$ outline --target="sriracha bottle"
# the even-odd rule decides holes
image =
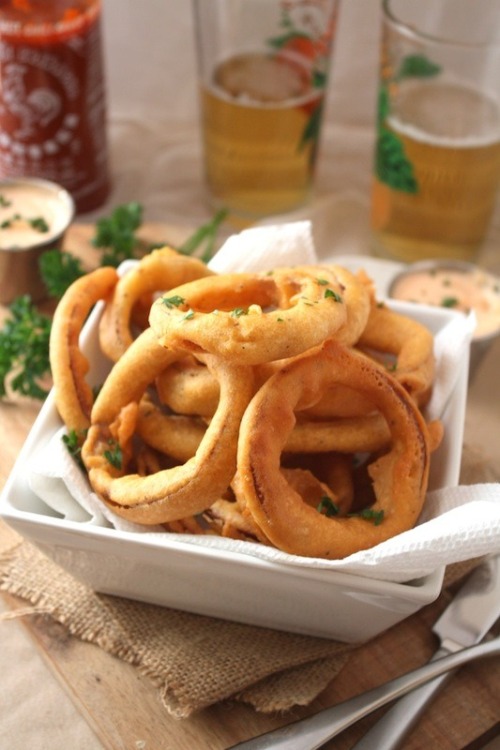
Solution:
[[[101,38],[101,0],[0,0],[0,179],[27,176],[44,178],[60,184],[72,194],[78,213],[94,210],[104,202],[109,192],[105,94]]]

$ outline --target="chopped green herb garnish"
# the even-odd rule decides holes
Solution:
[[[331,298],[336,302],[342,303],[343,301],[342,297],[336,292],[334,290],[328,289],[325,292],[325,298]]]
[[[319,285],[324,286],[329,284],[328,280],[320,278],[319,278],[316,280],[318,284]]]
[[[448,308],[451,308],[456,306],[459,302],[458,298],[454,297],[444,297],[441,302],[441,306]]]
[[[14,222],[20,221],[24,221],[28,224],[35,230],[42,233],[49,231],[49,225],[43,217],[23,218],[20,214],[16,213],[10,218],[6,219],[0,224],[0,228],[5,229],[10,228]]]
[[[70,454],[82,469],[84,469],[84,465],[81,456],[81,448],[86,435],[86,431],[79,433],[75,430],[72,430],[62,436],[62,440]]]
[[[106,460],[113,466],[118,469],[122,469],[122,465],[123,457],[122,450],[119,444],[115,441],[109,439],[108,443],[110,446],[110,450],[105,450],[103,454]]]
[[[170,297],[163,297],[162,300],[163,304],[169,309],[180,306],[186,302],[186,300],[180,296],[176,295]]]
[[[3,194],[0,194],[0,207],[8,207],[12,205],[10,200],[9,202],[8,198],[7,200]]]
[[[318,512],[329,517],[338,516],[340,511],[338,506],[333,502],[331,498],[327,496],[323,496],[320,501],[317,507]]]
[[[49,225],[43,217],[35,217],[27,220],[31,227],[37,231],[42,232],[40,233],[45,233],[49,231]]]
[[[233,317],[238,318],[240,317],[248,314],[248,308],[235,308],[235,309],[231,311],[230,316]]]
[[[186,312],[186,313],[182,318],[181,320],[183,321],[193,319],[195,312],[191,309]]]
[[[19,221],[21,218],[20,214],[16,213],[11,217],[7,219],[6,219],[0,224],[0,228],[5,229],[10,228],[12,224],[16,221]]]
[[[378,510],[370,508],[366,508],[356,513],[349,514],[350,517],[358,517],[373,522],[376,527],[381,524],[384,518],[384,510],[382,509]]]

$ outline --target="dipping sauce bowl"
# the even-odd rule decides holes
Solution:
[[[471,377],[494,340],[500,334],[500,278],[472,263],[452,260],[430,260],[411,264],[393,278],[388,293],[391,298],[435,306],[447,307],[467,314],[471,311],[475,312],[477,323],[471,345],[469,372]]]
[[[29,294],[34,303],[47,297],[47,293],[39,271],[39,261],[41,254],[50,249],[61,249],[65,233],[72,221],[75,213],[74,203],[70,194],[58,184],[38,178],[21,178],[0,181],[0,304],[8,304],[20,295]]]

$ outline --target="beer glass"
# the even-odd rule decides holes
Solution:
[[[495,205],[500,175],[500,1],[490,0],[383,0],[380,75],[372,205],[373,253],[379,256],[405,261],[437,257],[473,260],[481,250]]]
[[[325,92],[337,12],[337,0],[193,0],[200,85],[200,105],[204,152],[205,178],[212,207],[227,209],[234,224],[243,226],[264,217],[293,210],[304,204],[311,194]]]

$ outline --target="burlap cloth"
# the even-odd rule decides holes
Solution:
[[[257,711],[271,713],[309,704],[336,676],[345,665],[354,646],[330,640],[293,634],[206,617],[93,592],[64,571],[32,545],[4,527],[0,529],[0,589],[27,600],[31,606],[20,610],[23,615],[42,614],[59,622],[72,634],[134,665],[157,685],[164,706],[173,717],[182,718],[217,702],[230,698],[251,704]],[[481,461],[477,451],[466,446],[462,464],[462,484],[498,480],[498,470]],[[444,597],[448,591],[476,562],[450,566],[446,573]]]

